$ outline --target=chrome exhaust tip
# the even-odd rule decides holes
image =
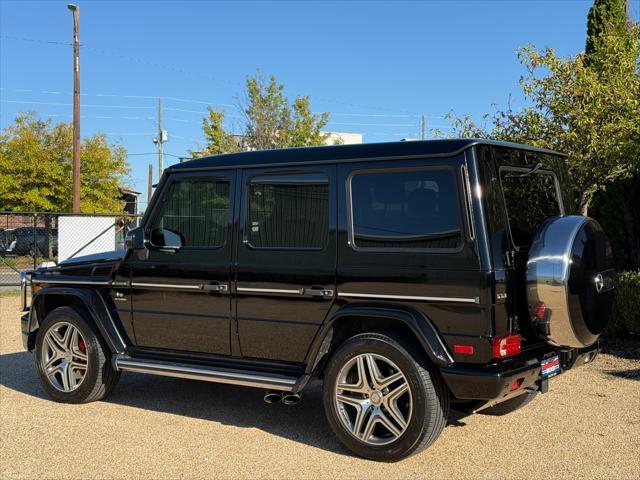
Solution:
[[[282,392],[276,391],[269,391],[265,394],[264,398],[264,402],[268,404],[274,404],[279,403],[282,399]]]
[[[282,402],[284,405],[291,406],[298,404],[301,400],[301,396],[299,394],[295,393],[289,393],[282,396]]]

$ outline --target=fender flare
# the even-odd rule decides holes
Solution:
[[[33,333],[39,326],[39,319],[44,317],[43,310],[45,296],[56,295],[72,296],[78,298],[84,305],[112,353],[121,353],[125,352],[128,343],[125,336],[117,326],[117,322],[109,308],[105,294],[94,289],[78,287],[57,286],[55,287],[46,287],[37,292],[32,299],[31,308],[29,312],[28,330],[29,334]]]
[[[377,318],[401,322],[411,330],[419,342],[423,350],[434,364],[440,367],[450,366],[454,361],[438,331],[429,318],[423,313],[417,310],[398,305],[378,304],[354,305],[348,304],[343,306],[332,315],[323,325],[320,331],[314,340],[307,357],[307,373],[311,373],[315,368],[321,359],[327,352],[329,346],[325,340],[333,334],[334,325],[345,317],[356,317]]]

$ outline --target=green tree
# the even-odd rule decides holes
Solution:
[[[17,211],[71,211],[72,172],[72,126],[66,123],[52,124],[50,120],[37,119],[34,113],[19,114],[13,123],[6,127],[0,134],[0,210]],[[117,212],[122,211],[123,203],[120,199],[120,190],[129,171],[125,148],[109,143],[105,134],[97,134],[83,139],[81,145],[81,209],[85,213]]]
[[[255,76],[247,78],[246,91],[241,107],[244,117],[240,135],[234,136],[224,128],[224,112],[210,107],[208,117],[203,118],[203,128],[206,144],[205,148],[191,153],[198,155],[227,153],[248,149],[258,150],[301,146],[324,145],[329,135],[322,132],[328,121],[329,113],[315,114],[311,111],[309,96],[296,97],[292,102],[284,95],[284,85],[278,83],[273,75],[266,82],[259,71]]]
[[[568,154],[567,164],[581,212],[586,215],[591,199],[597,190],[618,179],[630,176],[639,170],[640,154],[640,76],[638,60],[638,49],[639,30],[637,25],[631,25],[628,32],[621,36],[614,32],[601,34],[591,64],[585,63],[585,54],[564,58],[558,57],[550,47],[539,51],[532,47],[523,48],[517,53],[527,72],[520,81],[524,96],[529,106],[519,111],[498,109],[494,114],[485,116],[489,126],[477,125],[471,117],[450,115],[454,128],[452,136],[481,137],[519,142],[557,150]]]
[[[597,61],[598,55],[603,43],[604,36],[612,34],[620,38],[631,38],[628,31],[628,25],[626,13],[627,0],[595,0],[589,11],[587,19],[587,35],[585,51],[585,62],[588,66],[593,60]]]

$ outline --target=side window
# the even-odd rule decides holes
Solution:
[[[460,207],[457,184],[454,170],[440,169],[398,171],[394,170],[356,173],[352,176],[350,184],[351,204],[351,236],[356,248],[389,249],[456,249],[462,245],[462,235]]]
[[[248,209],[246,231],[249,245],[254,248],[285,249],[321,249],[327,245],[329,230],[329,186],[327,177],[321,174],[305,174],[275,177],[256,177],[251,180],[248,190]]]
[[[151,230],[150,240],[153,245],[160,247],[181,247],[214,248],[224,246],[229,220],[230,196],[230,182],[218,179],[196,178],[173,181],[162,199],[162,204],[154,219]]]

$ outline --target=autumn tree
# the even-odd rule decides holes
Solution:
[[[67,123],[52,124],[50,120],[39,120],[34,113],[19,114],[13,123],[7,126],[0,134],[0,211],[58,211],[63,212],[71,210],[72,172],[72,126]],[[123,209],[120,188],[124,185],[129,169],[124,148],[110,143],[105,134],[96,134],[81,141],[81,208],[84,213],[119,212]]]
[[[225,113],[209,106],[208,116],[204,118],[202,127],[207,146],[192,153],[197,155],[226,153],[249,149],[258,150],[301,146],[324,145],[329,135],[322,132],[328,121],[329,113],[315,114],[311,111],[309,96],[296,97],[292,102],[284,95],[284,85],[278,83],[273,75],[267,80],[258,72],[253,77],[249,77],[246,82],[246,91],[240,102],[243,119],[239,135],[234,135],[225,128]]]
[[[640,165],[640,74],[638,64],[638,51],[639,29],[637,24],[629,24],[621,35],[617,27],[603,30],[589,42],[590,54],[581,53],[573,57],[560,58],[550,47],[540,50],[530,47],[521,48],[517,54],[527,73],[519,81],[528,106],[518,111],[508,107],[483,118],[488,125],[478,124],[469,116],[457,117],[451,113],[450,118],[454,126],[453,136],[468,137],[481,137],[512,141],[561,151],[568,155],[567,164],[581,212],[586,215],[594,193],[612,182],[638,172]],[[613,21],[604,21],[602,25],[614,25]],[[590,20],[594,32],[596,20]]]

